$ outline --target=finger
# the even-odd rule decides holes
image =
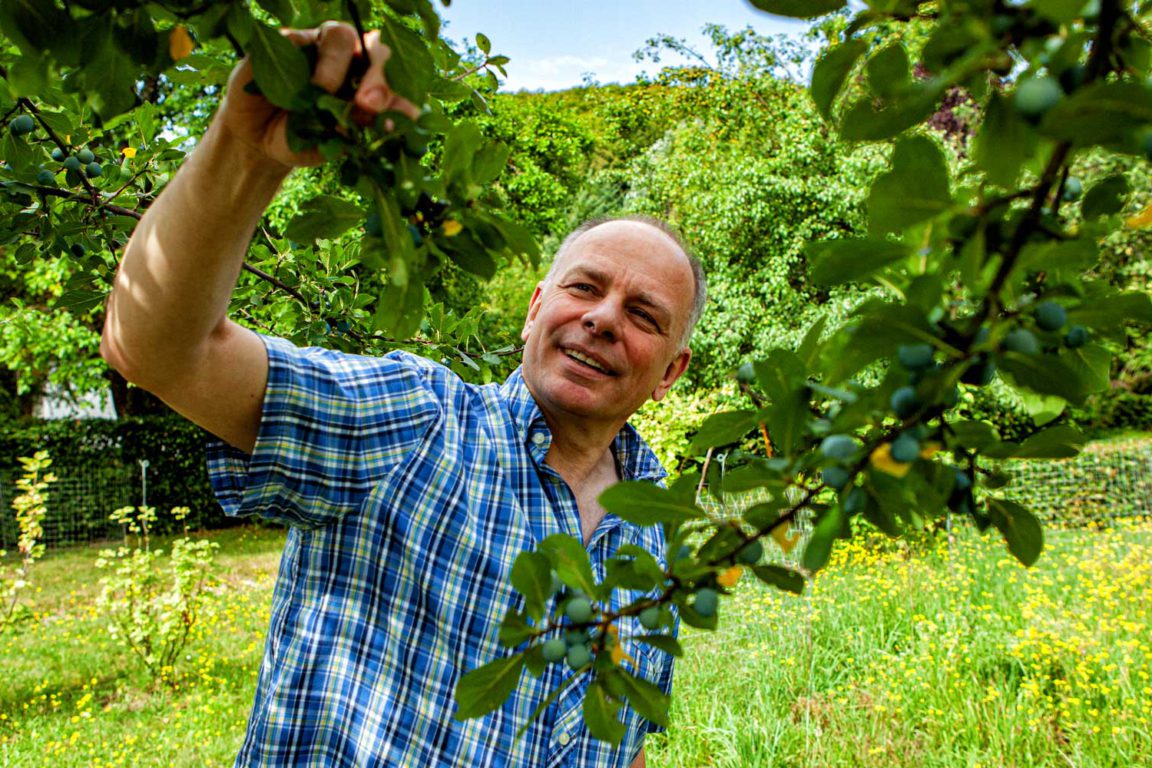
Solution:
[[[388,85],[385,74],[385,65],[391,55],[390,49],[380,40],[378,31],[371,31],[365,36],[370,64],[356,93],[354,101],[356,107],[363,111],[374,115],[387,111],[398,111],[414,120],[419,117],[420,109],[394,92]]]
[[[325,22],[315,33],[314,39],[318,50],[317,62],[311,79],[313,83],[331,93],[335,93],[344,82],[351,63],[359,48],[359,40],[355,29],[346,23],[334,22]]]

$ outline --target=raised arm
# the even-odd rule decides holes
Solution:
[[[319,164],[319,153],[291,153],[285,133],[287,114],[242,87],[252,78],[247,60],[234,69],[221,108],[195,150],[142,219],[127,246],[108,304],[100,351],[106,361],[130,381],[160,397],[174,409],[237,448],[251,452],[256,440],[268,367],[267,354],[258,336],[227,319],[228,303],[256,225],[286,176],[295,166]],[[337,91],[361,45],[355,30],[345,24],[327,23],[318,30],[288,32],[297,44],[316,43],[320,52],[312,81],[331,92]],[[367,36],[371,65],[355,95],[355,108],[369,115],[396,109],[416,117],[416,108],[388,91],[382,71],[388,52],[373,32]]]

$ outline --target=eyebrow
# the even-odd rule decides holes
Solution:
[[[671,322],[672,312],[661,302],[646,292],[640,292],[633,297],[635,302],[650,308],[658,315],[657,319],[662,328]],[[582,265],[575,265],[562,275],[562,283],[577,277],[585,277],[595,282],[603,283],[608,281],[608,275],[594,268]]]

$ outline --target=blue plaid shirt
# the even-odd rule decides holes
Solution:
[[[628,766],[656,727],[625,706],[626,736],[616,749],[590,738],[580,709],[590,674],[580,675],[518,741],[514,736],[540,703],[572,673],[563,665],[552,665],[540,680],[526,674],[505,706],[479,719],[455,722],[454,687],[464,672],[509,653],[498,643],[498,624],[508,608],[520,605],[508,578],[516,555],[555,532],[581,537],[576,499],[561,477],[544,462],[552,437],[518,370],[503,385],[469,386],[444,367],[404,352],[373,359],[318,349],[298,349],[284,340],[265,338],[270,368],[258,440],[251,456],[220,443],[210,446],[209,469],[219,500],[229,515],[255,514],[291,525],[273,597],[271,622],[250,721],[236,765],[349,766]],[[603,578],[604,562],[623,544],[640,544],[664,562],[665,539],[659,527],[639,528],[608,514],[587,545],[597,578]],[[627,426],[612,445],[622,478],[660,481],[665,472],[634,429]],[[639,643],[627,644],[635,672],[670,691],[672,657]],[[619,589],[616,607],[639,596]],[[621,637],[643,631],[625,624]]]

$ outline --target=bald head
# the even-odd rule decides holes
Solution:
[[[635,227],[643,227],[656,230],[671,247],[668,251],[668,267],[676,269],[678,259],[691,272],[693,295],[680,343],[681,348],[688,348],[693,331],[702,314],[707,298],[706,279],[700,262],[689,250],[678,232],[667,223],[654,217],[634,215],[616,218],[600,218],[588,220],[575,229],[566,237],[557,251],[543,282],[551,283],[564,267],[564,262],[573,252],[577,241],[596,230],[598,236],[609,235],[613,229],[620,231]]]

